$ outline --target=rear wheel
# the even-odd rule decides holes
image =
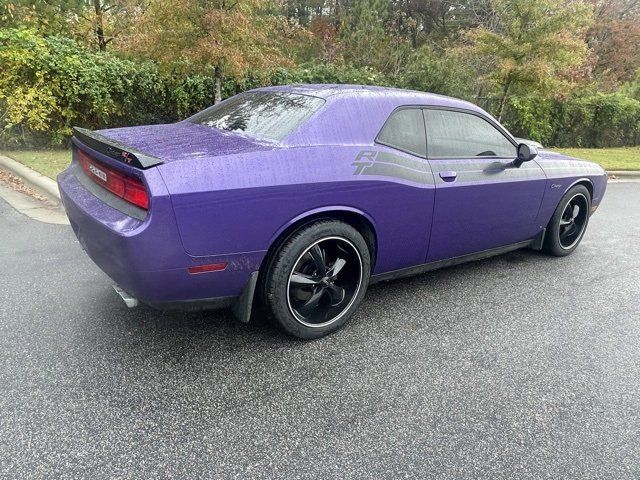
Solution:
[[[348,321],[364,297],[370,276],[370,254],[365,240],[356,229],[340,221],[324,220],[310,225],[297,232],[282,245],[276,254],[265,279],[266,304],[277,323],[285,332],[302,339],[319,338],[340,328]]]
[[[564,195],[554,213],[547,228],[544,245],[544,250],[548,253],[555,256],[564,256],[568,255],[574,251],[582,240],[588,224],[591,202],[591,198],[588,189],[582,185],[577,185],[572,188]]]

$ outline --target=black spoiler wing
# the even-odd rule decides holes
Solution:
[[[77,127],[73,127],[73,134],[80,142],[96,151],[116,160],[141,169],[145,169],[164,163],[160,158],[139,151],[118,141],[108,138],[96,132],[86,129]]]

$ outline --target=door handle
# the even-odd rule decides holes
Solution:
[[[443,171],[439,173],[439,174],[442,180],[446,182],[451,182],[456,180],[457,176],[457,172],[453,171]]]

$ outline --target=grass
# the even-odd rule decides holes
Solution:
[[[606,170],[640,170],[640,146],[635,147],[613,148],[595,149],[567,148],[553,149],[570,156],[599,163]],[[64,169],[68,166],[71,160],[71,150],[25,150],[23,151],[14,151],[0,152],[53,179]]]
[[[606,171],[623,170],[640,170],[640,146],[634,147],[610,148],[594,149],[596,148],[564,148],[554,149],[564,154],[581,159],[592,161],[600,164]]]
[[[2,154],[12,158],[17,161],[53,179],[71,163],[71,150],[25,150],[23,151],[4,151],[0,152]]]

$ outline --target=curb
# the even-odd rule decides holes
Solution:
[[[0,167],[8,171],[18,177],[28,186],[36,190],[51,201],[59,208],[61,205],[61,199],[57,183],[48,177],[6,156],[0,155]]]
[[[608,171],[606,172],[609,177],[619,178],[632,179],[640,179],[640,171]]]

